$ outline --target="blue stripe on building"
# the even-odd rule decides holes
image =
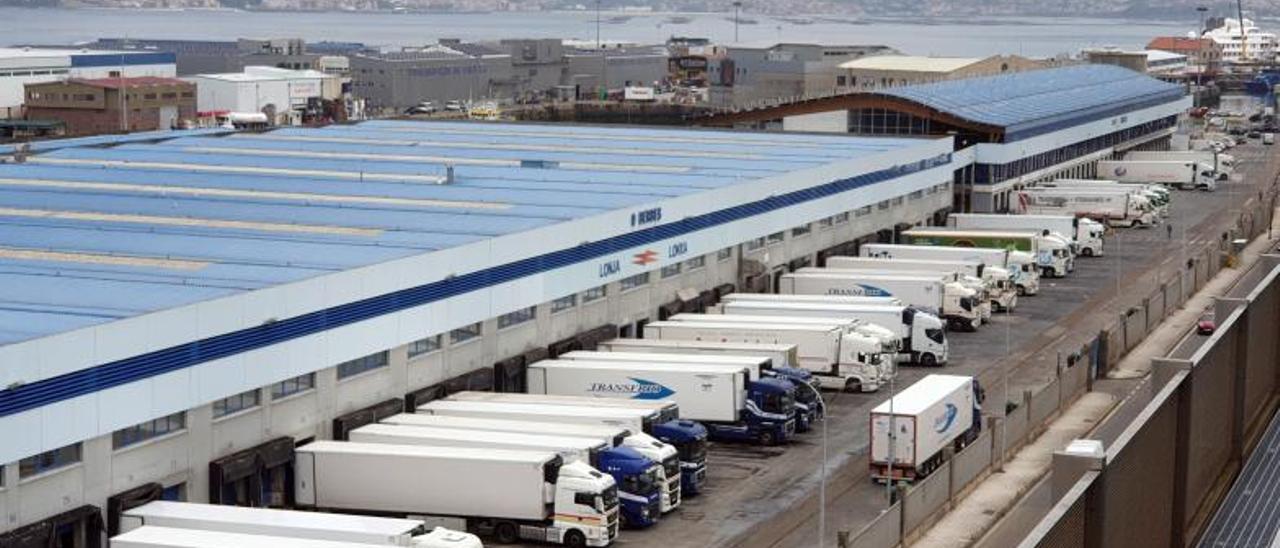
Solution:
[[[169,52],[123,53],[104,53],[78,53],[71,56],[71,67],[105,67],[162,64],[176,64],[176,54]]]

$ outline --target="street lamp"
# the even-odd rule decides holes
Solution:
[[[732,5],[733,5],[734,9],[734,41],[736,44],[739,40],[739,11],[742,5],[742,1],[734,1]]]
[[[826,468],[828,453],[827,418],[826,414],[825,403],[820,392],[807,382],[797,382],[796,384],[803,386],[814,393],[818,407],[821,412],[822,422],[822,453],[820,469],[821,476],[819,490],[818,544],[818,548],[823,548],[825,541],[825,506],[826,502],[825,491],[825,485],[827,481]]]

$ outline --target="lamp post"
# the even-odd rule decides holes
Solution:
[[[825,544],[825,485],[827,480],[826,469],[828,454],[828,447],[827,424],[825,412],[825,403],[820,392],[810,384],[802,382],[796,383],[813,392],[822,417],[822,454],[820,468],[819,503],[818,530],[818,548],[823,548]]]
[[[734,1],[732,5],[733,5],[734,9],[734,41],[735,43],[739,42],[739,11],[742,5],[742,1]]]

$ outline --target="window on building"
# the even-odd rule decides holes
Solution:
[[[818,220],[818,226],[819,230],[831,228],[834,224],[834,217],[826,217]]]
[[[733,247],[727,247],[721,249],[717,251],[717,261],[720,262],[726,261],[731,259],[733,255]]]
[[[577,304],[577,294],[573,295],[570,295],[553,300],[551,304],[551,313],[556,313],[574,308]]]
[[[685,263],[686,268],[691,271],[705,267],[706,263],[706,257],[702,255],[695,257],[688,260]]]
[[[619,281],[621,291],[625,291],[643,286],[649,282],[650,274],[646,271],[645,273],[637,274],[623,279]]]
[[[924,197],[924,191],[920,190],[911,192],[908,196],[910,200],[915,200],[919,199]]]
[[[412,358],[432,352],[441,349],[443,339],[442,335],[437,335],[421,339],[411,342],[408,347],[408,358]]]
[[[530,321],[536,317],[536,307],[532,306],[498,316],[497,322],[498,328],[502,329]]]
[[[745,248],[748,252],[757,250],[766,246],[766,240],[763,236],[749,241],[745,243]]]
[[[793,228],[791,232],[792,237],[796,237],[808,234],[812,231],[812,223],[806,223],[806,224]]]
[[[78,463],[82,461],[82,444],[78,442],[73,444],[65,446],[29,457],[19,461],[19,478],[24,479]]]
[[[662,267],[660,271],[661,278],[665,279],[679,275],[682,270],[682,266],[680,262]]]
[[[877,209],[884,210],[886,210],[890,208],[890,202],[889,200],[885,200],[877,203]]]
[[[389,350],[376,353],[342,363],[337,366],[337,378],[342,379],[379,368],[385,367],[389,365]]]
[[[838,75],[837,78],[836,84],[841,87],[846,86],[847,81],[847,77],[843,75]]]
[[[144,99],[149,100],[153,100],[157,99],[157,94],[153,93],[148,93],[143,95]]]
[[[850,218],[850,212],[843,212],[834,216],[833,219],[834,223],[837,224],[847,223]],[[866,208],[869,214],[870,208]]]
[[[450,331],[450,344],[457,344],[477,338],[481,336],[483,331],[483,327],[481,321],[476,323]]]
[[[185,412],[179,412],[163,417],[148,421],[112,432],[113,449],[121,449],[144,441],[162,436],[185,429]]]
[[[872,214],[872,206],[864,206],[864,207],[857,209],[854,213],[856,217],[860,217]],[[887,208],[887,201],[886,206]]]
[[[274,400],[282,399],[292,395],[302,393],[314,389],[316,376],[315,373],[309,373],[274,383],[270,388],[271,398]]]
[[[785,235],[782,231],[770,234],[767,237],[767,241],[769,245],[781,243],[785,240]]]
[[[587,290],[582,293],[582,301],[584,304],[602,299],[607,296],[607,285],[601,285]]]
[[[260,390],[254,389],[218,400],[213,403],[213,418],[219,418],[242,411],[254,408],[260,405]]]

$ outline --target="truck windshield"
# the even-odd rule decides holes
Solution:
[[[925,334],[927,338],[939,344],[943,343],[945,339],[945,335],[943,330],[938,328],[925,328]]]
[[[769,413],[786,414],[791,412],[794,407],[794,400],[792,396],[788,394],[771,394],[765,397],[764,406],[764,410]]]
[[[607,513],[618,505],[618,491],[616,486],[610,486],[602,492],[599,498],[599,507],[596,509],[602,513]]]
[[[679,460],[686,462],[700,462],[705,459],[707,444],[705,438],[691,442],[682,444],[677,446]]]
[[[679,478],[680,471],[680,467],[678,455],[678,450],[677,455],[669,457],[662,462],[662,467],[666,477],[669,480],[676,478]]]

